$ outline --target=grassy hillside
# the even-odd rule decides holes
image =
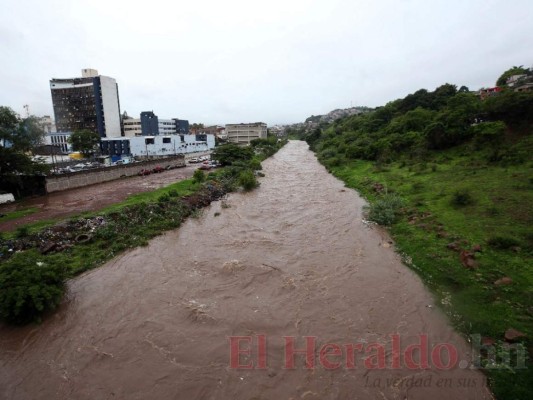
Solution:
[[[458,329],[468,336],[480,335],[495,353],[493,358],[488,352],[482,363],[497,399],[526,399],[533,390],[532,358],[533,354],[533,181],[533,93],[516,93],[508,89],[498,96],[482,101],[476,95],[447,84],[431,92],[421,90],[367,114],[339,120],[325,129],[308,132],[304,137],[326,167],[349,186],[358,190],[369,200],[368,218],[388,226],[406,263],[422,277]],[[526,369],[518,368],[516,350],[525,352]],[[521,337],[511,338],[511,329],[519,331]],[[504,360],[505,353],[511,354],[511,363]]]

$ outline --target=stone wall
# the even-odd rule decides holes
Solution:
[[[139,162],[122,165],[101,168],[64,174],[56,176],[50,176],[46,178],[46,191],[49,193],[105,182],[125,177],[137,175],[143,169],[152,169],[157,166],[164,168],[169,166],[173,168],[186,166],[183,156],[171,157],[162,159]]]

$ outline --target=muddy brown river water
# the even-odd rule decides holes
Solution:
[[[261,179],[261,187],[251,193],[230,195],[225,208],[217,201],[199,219],[189,219],[180,229],[155,238],[147,247],[135,249],[69,282],[68,297],[60,309],[40,325],[21,328],[0,327],[0,399],[408,399],[491,399],[481,372],[467,367],[471,351],[465,340],[455,333],[417,276],[404,266],[383,233],[362,223],[362,198],[326,172],[303,142],[291,142],[263,164],[266,177]]]

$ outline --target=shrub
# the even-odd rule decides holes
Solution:
[[[490,247],[497,249],[508,249],[512,247],[519,246],[520,243],[515,239],[510,237],[500,236],[496,236],[489,238],[487,242]]]
[[[259,183],[251,170],[245,170],[240,173],[238,183],[239,181],[239,185],[243,187],[245,191],[249,191],[259,186]]]
[[[252,159],[249,165],[251,169],[256,170],[261,170],[262,168],[261,162],[257,159]]]
[[[157,200],[159,204],[169,202],[170,198],[170,195],[167,193],[163,193],[165,194],[160,195]]]
[[[44,312],[55,308],[60,302],[64,292],[64,281],[66,277],[66,271],[64,266],[50,264],[39,261],[40,257],[36,249],[16,254],[8,261],[0,265],[0,318],[12,323],[20,324],[38,320],[39,316]]]
[[[387,194],[370,205],[365,207],[365,211],[368,219],[379,224],[380,225],[389,226],[395,223],[400,215],[400,211],[404,204],[403,200],[397,194]]]
[[[29,228],[26,226],[22,226],[17,228],[15,234],[16,238],[21,239],[29,236]]]
[[[486,144],[489,144],[495,148],[498,148],[505,136],[506,128],[507,130],[505,123],[501,121],[497,121],[493,122],[483,122],[478,124],[471,127],[471,131],[473,132],[475,140],[475,144],[480,147]]]
[[[474,199],[470,193],[467,189],[459,189],[453,193],[451,203],[455,206],[460,207],[470,205],[474,203]]]
[[[205,181],[205,174],[202,170],[198,169],[194,171],[193,177],[193,181],[196,183],[200,183]]]

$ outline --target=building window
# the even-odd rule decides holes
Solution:
[[[171,138],[163,138],[163,143],[166,144],[170,144],[171,142]]]
[[[146,140],[145,138],[145,143],[146,145],[153,144],[154,144],[154,138],[147,138]]]

